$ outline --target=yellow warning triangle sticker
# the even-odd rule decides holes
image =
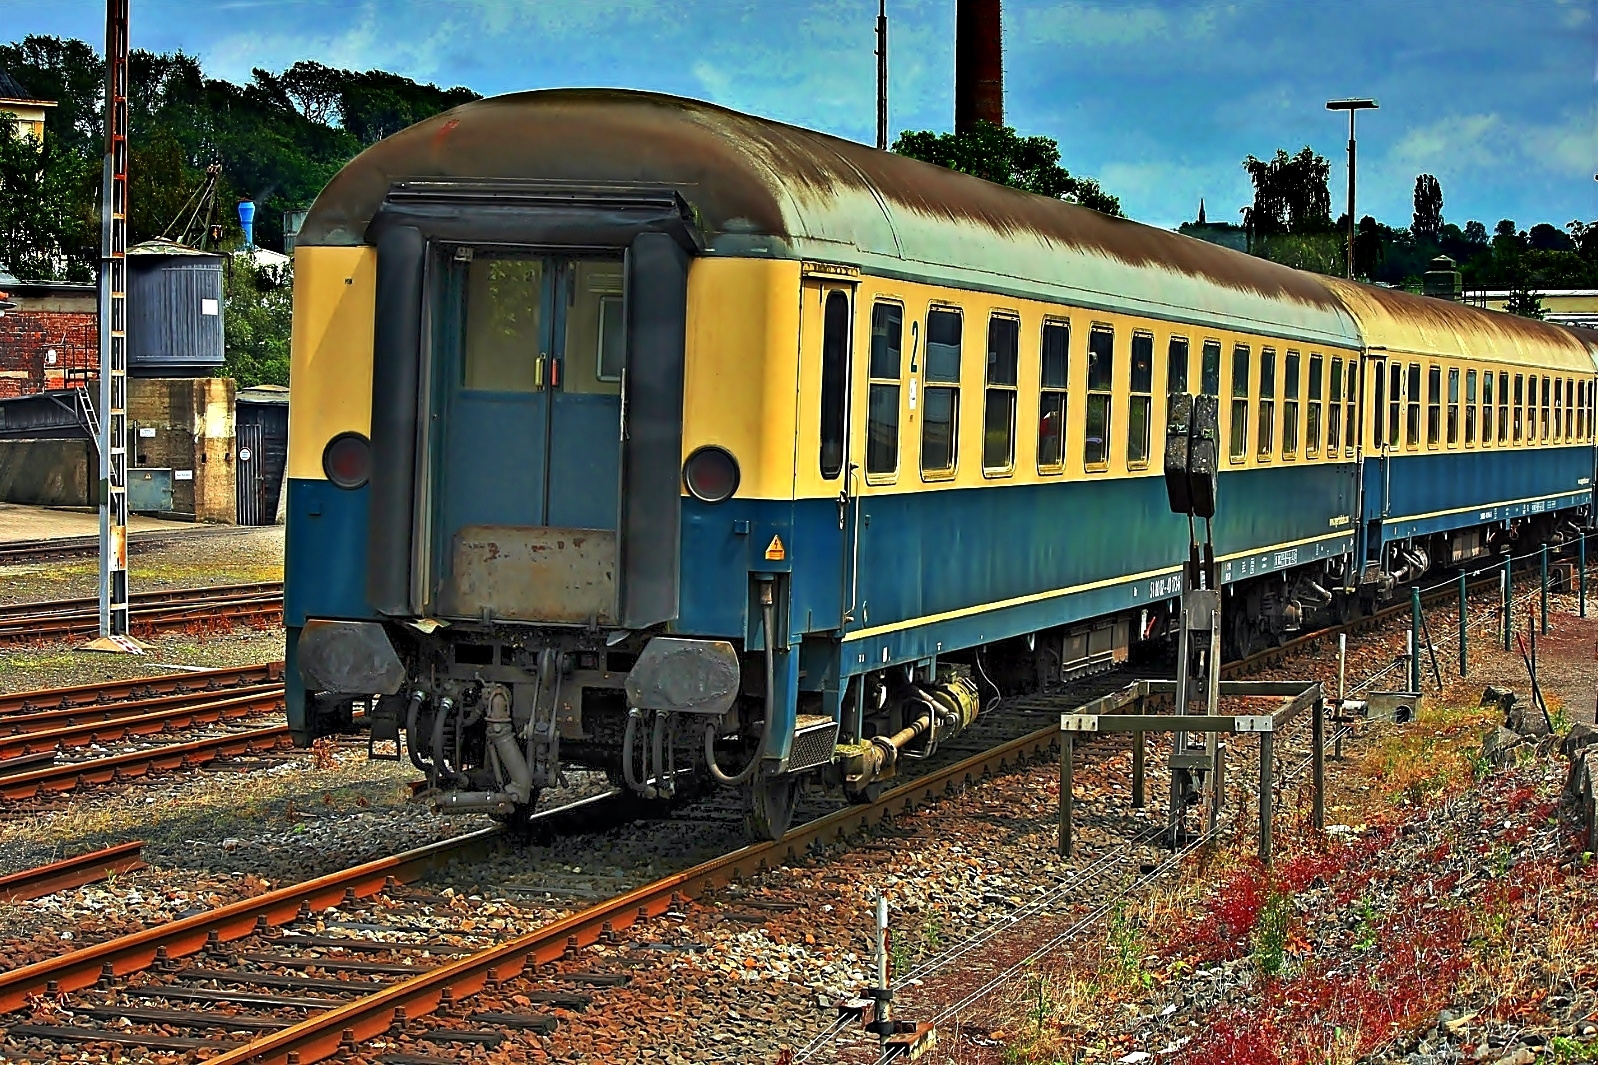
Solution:
[[[765,559],[772,561],[780,561],[785,559],[785,549],[779,535],[774,535],[765,552]]]

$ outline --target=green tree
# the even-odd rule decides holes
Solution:
[[[292,304],[292,272],[260,268],[245,256],[232,256],[225,263],[224,304],[225,365],[221,375],[234,378],[241,388],[261,384],[287,385],[289,381]]]
[[[1328,232],[1332,227],[1328,182],[1329,162],[1306,145],[1292,157],[1280,148],[1271,160],[1262,160],[1250,155],[1242,163],[1255,188],[1254,200],[1247,212],[1247,224],[1253,234],[1265,237],[1286,233],[1301,235]]]
[[[92,181],[92,172],[81,158],[46,140],[42,144],[31,135],[15,136],[15,114],[0,110],[0,266],[20,279],[90,280],[97,251],[98,227],[83,194]]]
[[[1084,206],[1111,216],[1122,217],[1119,199],[1107,193],[1094,179],[1074,176],[1060,165],[1060,152],[1056,140],[1041,136],[1021,137],[1013,128],[979,120],[972,129],[963,133],[936,133],[929,131],[903,131],[892,147],[893,152],[1001,184]]]
[[[1443,223],[1442,207],[1443,197],[1439,182],[1432,174],[1420,174],[1416,179],[1413,200],[1414,207],[1411,230],[1415,237],[1435,241],[1440,239]]]
[[[1507,312],[1523,317],[1541,320],[1546,316],[1539,294],[1531,290],[1523,274],[1516,277],[1512,285],[1504,308]]]

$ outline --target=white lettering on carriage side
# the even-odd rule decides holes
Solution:
[[[1275,552],[1273,567],[1278,569],[1292,566],[1297,564],[1299,553],[1297,547],[1286,551]]]
[[[1158,577],[1148,582],[1148,591],[1150,598],[1160,598],[1179,595],[1182,589],[1182,575],[1178,573]]]

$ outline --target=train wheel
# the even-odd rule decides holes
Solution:
[[[759,774],[746,787],[746,825],[750,834],[756,839],[780,840],[790,827],[797,802],[799,788],[797,779],[789,775],[775,776]]]

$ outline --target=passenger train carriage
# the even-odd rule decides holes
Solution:
[[[692,101],[621,91],[545,91],[478,101],[421,123],[363,152],[320,195],[297,239],[286,594],[291,728],[298,742],[347,725],[356,700],[366,705],[374,756],[412,759],[435,805],[519,820],[565,765],[598,768],[650,799],[708,784],[742,787],[756,832],[781,835],[803,779],[865,795],[966,725],[996,696],[1111,666],[1167,631],[1187,544],[1186,521],[1169,513],[1160,466],[1167,394],[1207,392],[1220,399],[1223,461],[1215,526],[1234,654],[1302,628],[1318,610],[1357,611],[1433,566],[1557,536],[1591,509],[1594,345],[1556,327],[1321,277],[855,144]]]

